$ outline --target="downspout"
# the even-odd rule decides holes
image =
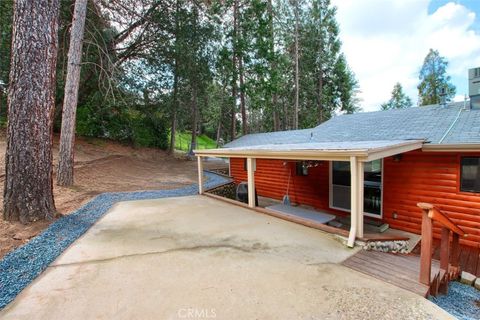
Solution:
[[[350,163],[351,185],[351,226],[347,243],[348,247],[352,248],[354,247],[357,229],[358,220],[357,199],[357,188],[358,182],[357,184],[358,173],[357,160],[355,156],[350,156]]]

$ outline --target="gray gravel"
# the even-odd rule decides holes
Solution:
[[[184,188],[164,190],[110,193],[104,193],[97,196],[76,211],[54,222],[45,230],[26,244],[7,254],[0,262],[0,309],[4,308],[11,301],[43,271],[72,243],[83,234],[116,203],[120,201],[142,200],[193,195],[198,193],[198,185],[194,184]],[[210,172],[205,172],[206,177],[205,188],[211,188],[230,181],[226,178]]]

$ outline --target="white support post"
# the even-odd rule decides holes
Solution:
[[[358,177],[357,181],[358,185],[358,191],[357,197],[358,205],[357,210],[358,210],[357,233],[357,237],[362,238],[364,234],[364,162],[358,161],[358,165],[357,170]]]
[[[358,166],[356,157],[352,156],[350,159],[351,186],[351,226],[348,240],[347,245],[350,247],[354,247],[355,240],[356,236],[358,221],[359,214],[358,213]]]
[[[204,183],[203,170],[203,163],[202,158],[201,156],[197,156],[198,168],[198,182],[199,194],[203,194],[204,192],[203,181]]]
[[[247,167],[248,187],[248,206],[252,208],[255,208],[256,204],[255,197],[255,192],[254,171],[254,167],[255,159],[253,158],[247,158]]]

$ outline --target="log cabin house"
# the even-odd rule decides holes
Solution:
[[[390,228],[421,234],[422,210],[416,205],[421,202],[432,203],[469,235],[460,242],[473,246],[480,246],[480,109],[473,98],[469,102],[453,103],[375,112],[368,112],[337,116],[312,129],[253,134],[242,136],[219,149],[197,150],[196,155],[200,161],[203,157],[224,157],[229,159],[230,174],[236,183],[248,181],[249,207],[256,207],[255,193],[261,197],[280,200],[287,196],[293,205],[308,205],[320,216],[349,217],[348,235],[345,230],[326,223],[324,230],[348,236],[348,246],[353,246],[355,239],[365,238],[365,222],[381,224],[387,224]],[[437,225],[434,229],[434,237],[440,238],[441,230]],[[291,218],[292,212],[284,212]],[[298,219],[310,219],[304,215]]]

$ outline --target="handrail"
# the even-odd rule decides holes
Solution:
[[[416,205],[422,209],[422,231],[419,281],[424,284],[430,286],[430,293],[434,295],[438,293],[440,287],[445,294],[448,289],[448,281],[457,277],[460,272],[459,259],[459,240],[460,236],[466,237],[467,235],[463,230],[432,204],[428,203],[419,203]],[[431,272],[433,236],[433,221],[438,222],[442,227],[440,251],[440,270],[445,271],[434,276],[433,282],[431,282]],[[452,239],[450,247],[450,233],[452,233]]]
[[[459,235],[460,236],[466,237],[467,235],[464,231],[449,218],[443,213],[433,205],[428,203],[418,203],[417,206],[424,210],[428,210],[428,217],[433,220],[439,223],[443,226],[447,228],[451,231]]]

